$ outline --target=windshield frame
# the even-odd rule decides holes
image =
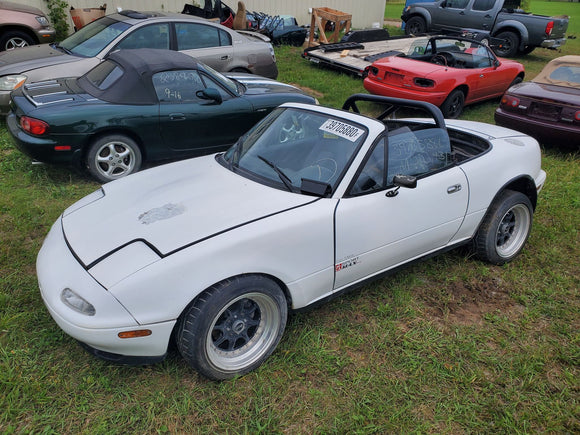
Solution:
[[[277,108],[240,138],[237,143],[225,152],[217,156],[218,162],[229,170],[259,183],[281,190],[297,193],[329,197],[335,192],[368,138],[369,130],[366,126],[349,118],[305,108],[287,106]],[[287,142],[271,139],[282,133],[281,125],[294,115],[306,117],[305,122],[309,124],[309,128],[303,127],[305,135]],[[330,125],[335,123],[349,127],[356,131],[354,140],[330,132]],[[323,160],[330,160],[334,167],[329,170],[318,168],[318,179],[307,174],[317,171],[312,169]],[[284,153],[292,157],[288,160],[280,155]],[[284,178],[292,180],[290,188]],[[336,156],[336,160],[330,157],[333,152]],[[296,162],[292,168],[292,158]],[[243,158],[247,158],[247,164],[244,163]],[[265,176],[265,171],[270,173]],[[303,186],[311,186],[307,189]]]

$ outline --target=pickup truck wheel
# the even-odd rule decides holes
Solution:
[[[135,141],[123,135],[107,135],[98,139],[91,145],[87,154],[87,159],[86,163],[90,174],[100,182],[105,183],[125,176],[138,171],[141,167],[142,157],[139,147]]]
[[[410,18],[405,24],[405,32],[407,35],[411,34],[415,35],[425,33],[427,30],[427,26],[425,20],[420,17],[416,16]]]
[[[463,107],[465,99],[465,97],[462,91],[458,89],[456,89],[450,93],[444,102],[441,106],[441,110],[445,118],[452,119],[459,117],[462,112]]]
[[[500,46],[497,46],[494,50],[497,56],[502,57],[513,57],[517,55],[518,51],[519,40],[518,36],[514,32],[508,31],[503,31],[494,36],[499,40],[503,40]]]
[[[248,373],[262,364],[275,349],[281,338],[285,328],[287,317],[287,301],[281,288],[274,281],[259,275],[245,275],[224,281],[211,287],[202,293],[180,318],[177,331],[177,346],[185,361],[203,375],[214,380],[225,380]]]
[[[0,51],[9,50],[22,47],[28,46],[34,44],[35,42],[30,36],[25,33],[18,31],[6,31],[0,38]]]
[[[532,225],[533,208],[528,197],[519,191],[504,190],[490,207],[474,239],[475,252],[478,257],[493,264],[500,265],[510,261],[520,253],[530,233]]]

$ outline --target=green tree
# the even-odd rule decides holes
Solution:
[[[60,41],[64,39],[68,36],[69,32],[68,19],[67,13],[68,7],[68,3],[62,0],[45,0],[46,3],[49,10],[48,14],[52,24],[56,31],[56,40]]]

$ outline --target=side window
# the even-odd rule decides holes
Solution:
[[[392,185],[394,176],[397,175],[403,175],[418,176],[439,170],[452,164],[451,149],[448,135],[445,130],[436,128],[429,128],[415,131],[411,131],[408,127],[403,127],[389,133],[388,142],[388,154],[387,185]]]
[[[469,1],[470,0],[447,0],[446,5],[447,8],[464,9],[467,5]]]
[[[478,11],[486,11],[492,9],[493,6],[496,0],[475,0],[472,9]]]
[[[385,147],[386,139],[382,138],[377,144],[365,163],[356,181],[351,189],[350,194],[354,195],[358,195],[366,193],[370,193],[381,189],[385,187]]]
[[[222,45],[231,45],[231,41],[227,32],[215,27],[202,24],[192,23],[176,23],[175,26],[177,39],[178,51],[193,49],[216,47]]]
[[[475,52],[473,54],[473,62],[475,68],[484,68],[492,66],[492,56],[489,51],[489,49],[485,46],[477,43]]]
[[[155,74],[152,79],[159,102],[185,102],[200,101],[196,94],[197,91],[204,89],[204,85],[198,72],[193,70],[184,70],[180,71],[166,71]]]
[[[114,49],[133,49],[144,48],[165,49],[169,49],[169,24],[165,23],[155,24],[146,26],[139,28],[132,32],[117,45]]]

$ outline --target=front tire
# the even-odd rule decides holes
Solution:
[[[478,257],[493,264],[500,265],[510,261],[520,253],[531,231],[533,215],[533,207],[528,197],[520,192],[505,190],[496,199],[488,211],[474,239],[475,252]]]
[[[422,17],[414,16],[409,19],[405,24],[405,33],[408,35],[415,35],[419,34],[426,33],[427,29],[426,21]]]
[[[34,44],[35,42],[28,34],[18,31],[13,31],[5,32],[0,38],[0,51],[11,50],[17,48],[25,47]]]
[[[244,275],[217,284],[204,291],[183,314],[180,319],[177,332],[177,346],[184,359],[201,374],[213,380],[223,380],[246,374],[260,366],[272,353],[282,337],[286,324],[288,308],[284,293],[276,283],[261,275]]]
[[[118,179],[138,171],[141,167],[142,157],[140,149],[136,142],[128,137],[123,135],[107,135],[96,140],[90,147],[87,155],[87,159],[86,163],[90,174],[101,183],[106,183],[113,180]]]

